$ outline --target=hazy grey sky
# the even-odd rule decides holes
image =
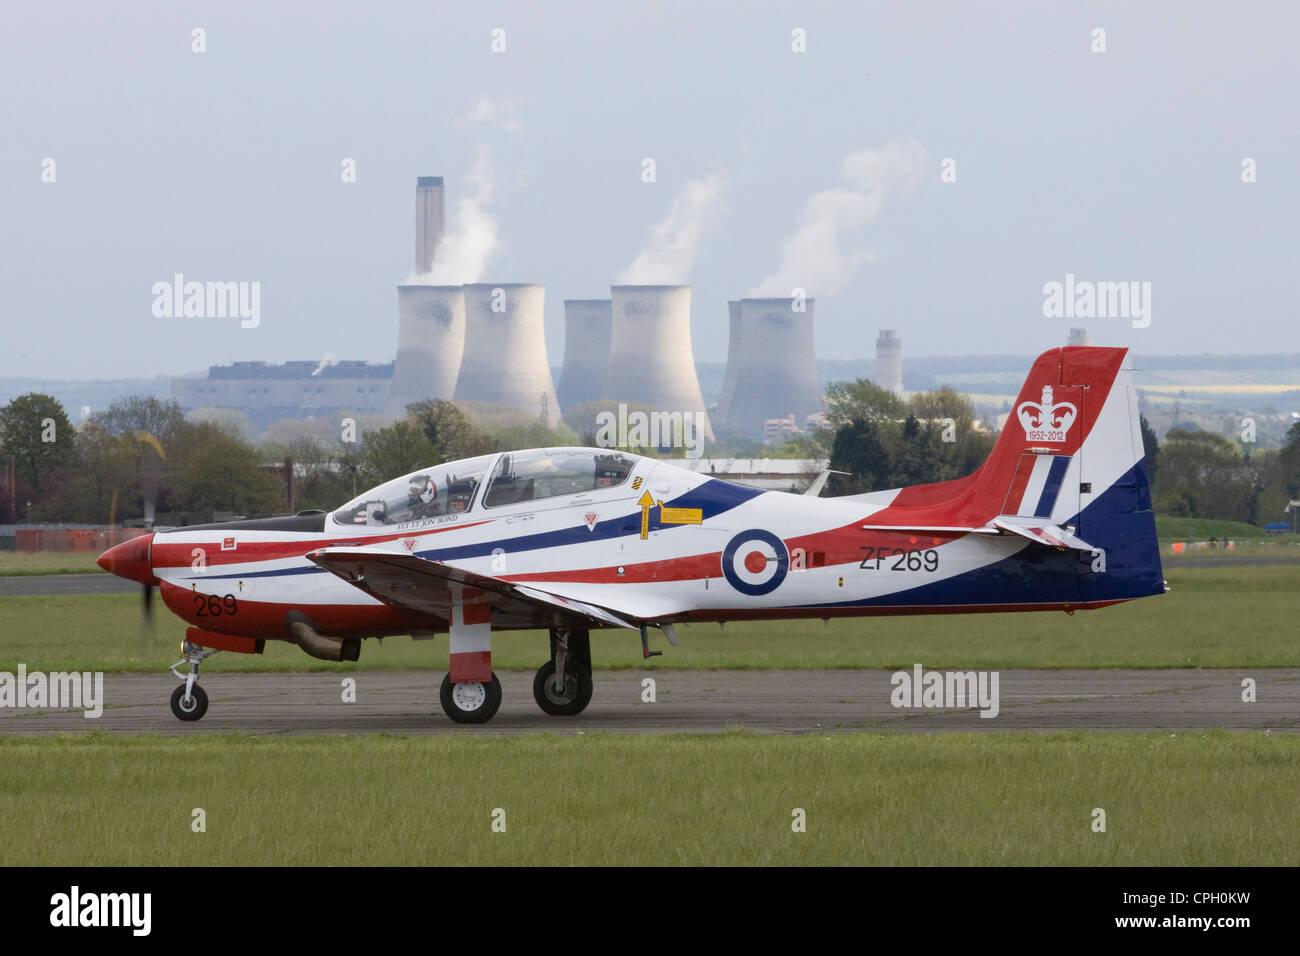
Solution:
[[[321,4],[6,4],[0,40],[0,376],[115,377],[182,373],[237,359],[344,358],[390,361],[396,351],[396,285],[412,272],[415,177],[445,175],[451,221],[478,170],[481,206],[497,228],[483,280],[544,282],[551,363],[561,359],[563,298],[601,297],[655,240],[692,286],[695,358],[725,359],[728,300],[803,272],[816,303],[819,357],[870,356],[877,328],[899,328],[906,353],[1034,352],[1063,343],[1069,325],[1089,325],[1098,344],[1128,344],[1143,352],[1300,351],[1296,274],[1300,157],[1300,7],[1292,3],[824,3]],[[193,280],[261,282],[260,326],[244,329],[237,319],[155,318],[151,287],[178,272]],[[1045,318],[1043,286],[1070,273],[1081,280],[1151,282],[1150,327],[1119,319]],[[1242,183],[1242,159],[1256,160],[1257,183]],[[206,30],[206,53],[191,52],[193,28]],[[341,181],[343,159],[356,159],[357,182]],[[941,182],[941,163],[954,158],[957,182]],[[643,159],[655,159],[656,182],[642,182]],[[806,31],[806,53],[791,50],[794,29]],[[1106,52],[1094,53],[1093,29],[1104,28]],[[42,182],[44,159],[55,160],[55,182]],[[492,52],[495,28],[504,29],[505,52]]]

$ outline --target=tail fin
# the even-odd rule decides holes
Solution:
[[[1078,545],[1091,549],[1091,571],[1079,580],[1084,602],[1093,603],[1163,593],[1164,589],[1131,369],[1125,366],[1126,348],[1065,347],[1045,352],[1035,361],[988,460],[978,471],[963,480],[901,489],[884,510],[871,516],[872,526],[935,527],[1008,530],[1007,526],[1064,528]]]

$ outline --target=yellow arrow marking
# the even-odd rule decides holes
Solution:
[[[642,540],[648,539],[649,521],[649,512],[651,508],[655,506],[655,501],[648,491],[643,493],[637,504],[642,508],[641,520],[640,535]]]

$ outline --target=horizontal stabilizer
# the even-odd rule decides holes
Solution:
[[[1062,527],[1041,522],[1033,523],[1014,516],[1000,516],[992,521],[992,525],[999,530],[1022,536],[1036,543],[1056,548],[1069,549],[1091,553],[1098,549],[1084,541]]]

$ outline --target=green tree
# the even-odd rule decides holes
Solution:
[[[360,454],[360,477],[367,488],[443,461],[436,449],[419,427],[410,421],[403,420],[376,431],[366,431],[363,436],[363,449]]]
[[[17,473],[28,483],[35,494],[39,495],[55,473],[72,465],[75,460],[76,433],[61,404],[51,396],[38,393],[29,393],[18,397],[0,409],[0,453],[14,456]]]
[[[210,422],[184,423],[171,434],[172,450],[168,459],[177,470],[169,474],[171,508],[181,511],[202,513],[223,511],[252,516],[285,511],[281,478],[276,473],[264,470],[257,449],[243,439],[233,426],[223,426]]]
[[[1141,415],[1139,420],[1140,430],[1142,437],[1148,483],[1154,486],[1159,465],[1159,442],[1145,415]]]
[[[826,395],[827,417],[832,426],[837,428],[855,421],[870,421],[891,420],[901,422],[906,413],[905,405],[895,394],[865,379],[859,379],[852,382],[834,382],[828,387]]]
[[[474,426],[462,410],[451,401],[435,399],[407,405],[408,417],[415,422],[434,451],[434,456],[415,468],[425,465],[474,457],[496,450],[496,444],[489,435]]]
[[[1172,513],[1176,510],[1190,510],[1198,517],[1254,522],[1258,512],[1258,490],[1254,476],[1234,442],[1222,436],[1203,430],[1172,429],[1167,433],[1162,447],[1159,477],[1153,497],[1159,513]]]

